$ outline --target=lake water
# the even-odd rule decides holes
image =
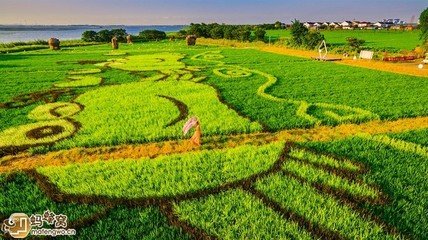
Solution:
[[[0,43],[4,43],[21,41],[42,40],[47,40],[52,37],[58,38],[62,40],[80,39],[83,32],[87,30],[91,30],[98,31],[105,29],[123,28],[130,34],[137,35],[140,31],[150,29],[154,29],[166,32],[175,32],[180,30],[186,26],[180,25],[169,25],[171,26],[163,25],[155,25],[151,26],[145,25],[147,26],[0,26]]]

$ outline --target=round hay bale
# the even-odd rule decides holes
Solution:
[[[113,37],[111,40],[112,48],[114,49],[118,49],[119,47],[119,45],[117,37]]]
[[[50,38],[48,41],[49,46],[51,50],[59,50],[60,48],[60,43],[59,39],[55,38]]]
[[[133,42],[132,35],[127,35],[126,39],[128,44],[132,44]]]
[[[186,42],[188,46],[194,46],[196,43],[196,39],[197,39],[196,35],[188,35],[186,38]]]

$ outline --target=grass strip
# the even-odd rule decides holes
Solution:
[[[288,160],[283,164],[283,169],[296,175],[306,180],[312,184],[318,184],[325,185],[332,188],[336,190],[343,191],[352,196],[358,198],[367,198],[371,200],[376,200],[379,196],[379,192],[371,187],[364,183],[360,183],[349,180],[327,172],[307,164],[292,160]]]
[[[357,165],[348,160],[342,160],[340,161],[333,158],[329,156],[316,154],[304,149],[298,149],[294,148],[290,151],[289,155],[293,157],[301,160],[305,160],[312,164],[320,165],[322,166],[326,166],[337,169],[344,169],[352,171],[358,171],[362,169]]]
[[[243,179],[260,172],[265,171],[272,167],[280,155],[283,148],[283,143],[279,142],[263,146],[242,146],[231,149],[193,152],[159,157],[155,159],[147,159],[112,161],[102,161],[84,164],[77,164],[60,167],[44,167],[36,170],[46,176],[64,192],[74,194],[100,195],[105,196],[132,198],[173,196],[179,194],[184,194],[211,187],[217,187],[223,184]]]
[[[364,219],[356,212],[331,197],[320,194],[307,183],[303,184],[292,178],[284,176],[280,174],[276,174],[261,180],[256,183],[256,189],[264,193],[274,201],[279,203],[284,208],[303,216],[314,224],[315,224],[333,231],[339,232],[343,236],[352,239],[398,239],[398,237],[390,235],[384,232],[383,227],[373,222]]]
[[[297,223],[285,220],[278,213],[267,207],[258,199],[242,190],[231,190],[215,195],[211,195],[202,199],[186,201],[181,202],[174,205],[174,210],[178,215],[181,220],[187,221],[193,225],[203,229],[210,234],[218,237],[222,239],[312,239],[309,233],[299,227]]]

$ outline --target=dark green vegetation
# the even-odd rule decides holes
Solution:
[[[115,29],[109,30],[105,29],[97,32],[92,30],[87,31],[83,32],[81,38],[83,42],[104,43],[111,42],[112,38],[116,37],[119,42],[127,42],[127,36],[128,34],[125,29]],[[131,36],[133,42],[159,41],[167,38],[167,34],[165,32],[157,30],[145,30],[140,32],[137,36]]]
[[[290,30],[292,38],[291,44],[296,46],[299,47],[304,47],[309,49],[313,49],[317,47],[324,39],[324,36],[318,31],[309,31],[302,23],[297,20],[295,20],[292,24],[290,28]]]
[[[190,222],[191,224],[204,229],[210,234],[226,239],[270,239],[274,238],[281,239],[311,239],[310,234],[299,227],[296,223],[285,220],[277,213],[263,205],[261,201],[247,193],[241,190],[236,190],[222,193],[218,195],[208,197],[200,200],[186,201],[176,205],[174,209],[179,214],[181,219]]]
[[[92,30],[83,32],[82,35],[82,41],[89,42],[110,42],[113,37],[116,37],[118,41],[124,42],[126,41],[126,37],[127,35],[126,30],[122,29],[115,29],[109,30],[105,29],[97,32],[96,32]]]
[[[421,14],[419,20],[421,32],[421,39],[426,42],[428,41],[428,8],[426,8]]]
[[[167,239],[190,239],[190,237],[181,230],[168,225],[166,217],[160,213],[158,209],[154,207],[142,208],[143,207],[133,208],[119,206],[109,211],[107,215],[90,225],[86,227],[77,230],[77,237],[80,239],[140,239],[148,240]]]
[[[139,35],[143,40],[148,41],[157,41],[166,39],[167,37],[166,33],[162,31],[156,30],[145,30],[141,32],[140,31]]]
[[[75,203],[58,203],[52,200],[41,191],[33,179],[24,173],[15,173],[11,175],[0,175],[0,218],[5,219],[13,213],[18,212],[26,213],[29,217],[32,214],[43,214],[47,209],[57,214],[64,214],[68,216],[68,227],[73,228],[77,230],[77,237],[80,239],[112,239],[112,236],[119,236],[123,239],[190,239],[181,230],[168,225],[166,217],[162,215],[158,208],[154,207],[142,208],[128,208],[124,206],[118,206],[114,208],[110,206],[94,205]]]
[[[8,217],[13,213],[18,211],[26,214],[29,216],[32,214],[43,214],[43,212],[49,209],[57,214],[63,214],[67,215],[70,222],[71,223],[80,219],[87,218],[96,213],[101,211],[106,207],[98,205],[77,204],[73,203],[56,203],[49,198],[39,189],[34,180],[33,180],[23,173],[16,173],[9,175],[4,174],[0,175],[0,215],[1,219]]]
[[[311,143],[306,145],[313,148],[346,157],[352,160],[364,163],[370,171],[365,178],[366,182],[378,185],[389,198],[389,202],[384,206],[371,206],[368,208],[385,221],[398,228],[400,232],[413,236],[418,239],[424,239],[428,236],[426,231],[428,224],[428,218],[426,217],[428,206],[428,186],[426,178],[428,171],[428,163],[427,158],[413,153],[401,151],[381,143],[373,142],[357,138],[354,138],[342,141],[336,141],[329,143]],[[420,138],[413,138],[415,142],[419,142],[423,143],[427,137],[426,130],[420,132]],[[406,134],[393,135],[399,137],[406,138]],[[407,133],[407,139],[411,139]]]
[[[261,31],[262,29],[258,30],[255,38],[251,37],[253,28],[247,25],[229,25],[214,23],[210,24],[200,23],[192,23],[186,31],[187,34],[192,34],[198,36],[196,37],[201,37],[217,39],[223,39],[221,38],[243,41],[249,41],[254,39],[259,40],[264,40],[264,35]]]

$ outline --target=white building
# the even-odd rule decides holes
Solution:
[[[359,22],[357,26],[359,28],[366,28],[371,26],[373,24],[371,22],[367,22],[361,21],[363,22]]]
[[[392,22],[377,22],[373,24],[374,27],[379,28],[388,28],[394,25]]]
[[[329,25],[330,28],[336,28],[340,27],[340,23],[335,22],[331,22]]]
[[[307,28],[308,28],[308,29],[313,27],[315,23],[313,22],[306,22],[302,24]]]
[[[345,21],[341,23],[340,22],[340,26],[344,29],[352,29],[352,22],[350,21]]]

